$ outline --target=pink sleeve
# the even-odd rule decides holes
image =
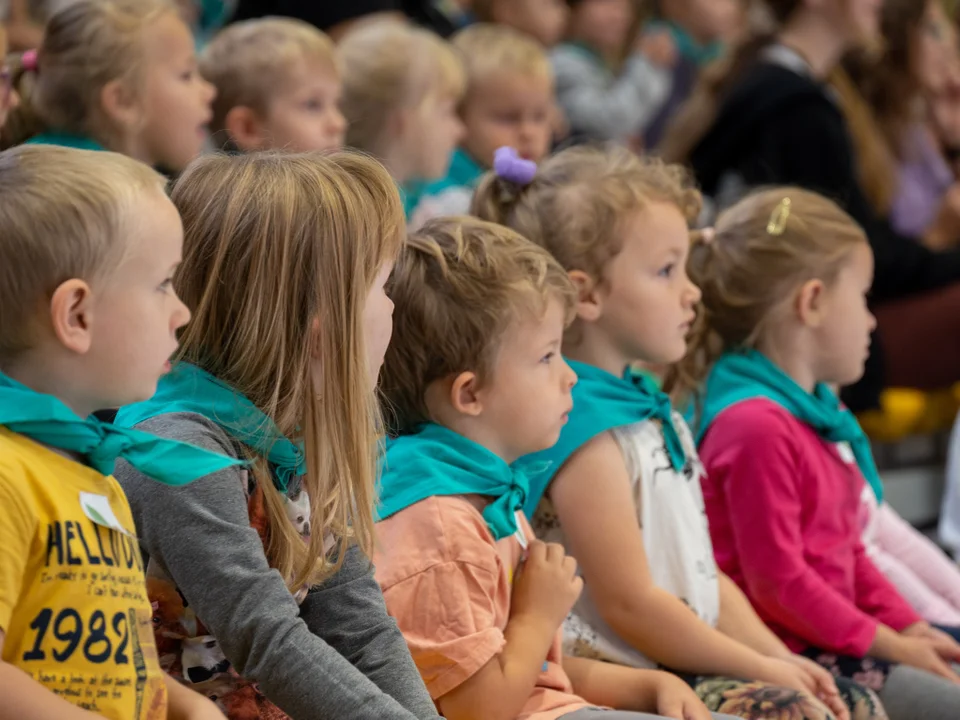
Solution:
[[[878,529],[876,543],[879,549],[893,558],[908,569],[920,581],[920,586],[913,584],[920,592],[927,590],[936,600],[930,603],[935,606],[939,602],[945,604],[950,611],[943,608],[935,612],[948,615],[935,620],[943,624],[960,625],[960,569],[936,545],[901,518],[889,504],[883,502],[878,509]],[[901,592],[913,602],[910,592],[901,586]],[[920,613],[929,619],[925,610],[921,609],[914,603]]]
[[[857,544],[855,552],[855,574],[857,606],[879,622],[899,632],[922,619],[891,583],[877,568],[867,554],[862,542]]]
[[[736,508],[733,526],[734,542],[751,601],[769,617],[810,644],[828,651],[864,657],[874,640],[877,623],[829,585],[806,563],[801,532],[801,482],[797,459],[801,449],[783,420],[772,413],[764,413],[754,421],[742,416],[731,422],[723,422],[722,415],[710,430],[710,443],[721,449],[708,471],[722,473],[721,483],[727,507]]]
[[[931,623],[952,626],[960,626],[960,613],[932,590],[914,573],[913,569],[879,546],[867,544],[868,554],[876,566],[893,584],[919,615]]]

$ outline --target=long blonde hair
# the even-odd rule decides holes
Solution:
[[[179,12],[172,0],[76,0],[52,16],[46,26],[42,43],[38,53],[36,70],[19,68],[15,80],[23,95],[21,106],[11,112],[3,139],[5,148],[19,144],[41,131],[49,129],[93,138],[112,150],[119,150],[112,138],[113,131],[101,108],[100,93],[110,81],[121,80],[134,93],[143,70],[144,40],[149,29],[166,14]]]
[[[682,406],[697,395],[712,366],[722,353],[733,349],[755,347],[771,322],[772,312],[804,282],[817,278],[828,284],[833,281],[855,245],[867,242],[865,234],[852,218],[833,202],[815,193],[794,187],[779,187],[758,191],[748,196],[719,216],[712,240],[695,242],[688,261],[688,275],[703,293],[698,315],[689,339],[687,354],[668,374],[664,386]]]
[[[284,496],[274,487],[266,459],[253,456],[255,477],[264,494],[268,515],[267,558],[293,589],[318,582],[339,569],[351,538],[369,555],[372,551],[377,442],[381,424],[375,394],[369,378],[362,317],[366,297],[381,267],[398,254],[404,226],[403,208],[394,182],[379,163],[363,155],[342,152],[329,155],[316,153],[205,157],[194,163],[177,182],[171,195],[184,220],[184,260],[175,278],[175,288],[193,312],[193,322],[182,332],[181,358],[198,365],[244,394],[290,438],[304,441],[307,470],[302,484],[311,501],[311,539],[308,547],[286,516]],[[331,533],[337,541],[336,561],[331,562],[324,551],[324,534]]]

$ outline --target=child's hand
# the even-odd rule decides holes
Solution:
[[[776,686],[816,695],[819,688],[817,679],[808,668],[792,660],[776,658],[764,658],[762,670],[756,679],[763,682]]]
[[[678,60],[678,53],[676,45],[669,31],[663,30],[642,34],[637,43],[636,51],[646,57],[652,64],[662,68],[672,68]]]
[[[676,720],[711,720],[711,713],[691,688],[679,678],[669,673],[657,671],[656,688],[657,715]]]
[[[577,565],[574,558],[567,555],[561,545],[553,543],[548,544],[535,540],[529,544],[526,558],[520,568],[514,584],[511,602],[511,616],[521,615],[538,616],[554,630],[559,627],[573,606],[582,591],[583,581],[576,574]]]
[[[841,697],[833,675],[820,665],[805,657],[794,654],[783,658],[783,659],[804,669],[815,683],[814,694],[831,710],[838,720],[850,720],[850,711]]]
[[[960,644],[949,635],[933,627],[925,622],[919,622],[905,629],[901,634],[905,636],[927,640],[944,660],[950,663],[960,663]]]
[[[923,670],[942,677],[960,685],[960,677],[943,658],[931,639],[923,637],[913,637],[901,634],[898,644],[895,658],[896,662]]]

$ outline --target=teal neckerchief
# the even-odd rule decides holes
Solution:
[[[164,484],[176,486],[184,485],[206,475],[234,466],[243,465],[241,461],[183,443],[101,422],[92,416],[86,419],[81,418],[54,396],[37,392],[0,372],[0,425],[40,443],[79,455],[84,463],[105,476],[113,475],[116,458],[122,458],[142,473]]]
[[[447,175],[443,179],[427,183],[422,190],[422,195],[427,196],[437,195],[453,187],[463,187],[472,188],[476,186],[486,171],[469,155],[463,149],[457,149],[453,153]]]
[[[861,472],[880,502],[883,497],[882,483],[873,458],[869,441],[853,414],[841,405],[835,393],[824,383],[817,384],[813,393],[807,392],[763,354],[755,350],[725,353],[712,368],[703,392],[701,416],[697,422],[696,439],[699,444],[712,423],[723,410],[742,401],[758,398],[768,399],[781,406],[798,420],[808,425],[825,441],[833,443],[845,442],[849,444]]]
[[[579,379],[572,392],[573,409],[556,445],[550,449],[527,456],[517,463],[530,476],[530,492],[524,510],[528,517],[532,517],[541,498],[555,475],[570,456],[595,437],[609,430],[654,418],[661,422],[667,451],[673,468],[679,472],[683,470],[687,459],[681,439],[673,423],[672,407],[669,397],[658,389],[653,381],[644,373],[627,368],[622,379],[589,364],[566,360]]]
[[[434,496],[476,494],[496,498],[481,512],[496,541],[518,531],[516,513],[521,510],[527,497],[528,481],[523,473],[511,467],[500,457],[478,444],[442,426],[428,422],[413,434],[387,439],[386,456],[380,483],[380,500],[377,512],[379,520],[383,520],[421,501]]]
[[[275,424],[242,394],[197,366],[184,362],[176,363],[172,371],[159,381],[157,393],[150,400],[125,407],[120,410],[115,422],[123,427],[132,427],[146,420],[160,415],[174,413],[192,413],[201,415],[219,426],[233,438],[267,459],[271,466],[274,485],[285,494],[292,479],[305,473],[306,463],[302,447],[282,436]]]
[[[683,28],[672,21],[660,20],[655,20],[648,23],[645,27],[645,31],[652,32],[667,30],[670,34],[680,55],[700,66],[708,64],[719,58],[723,52],[725,46],[718,40],[705,45],[696,40],[692,35]]]
[[[106,151],[107,149],[98,142],[90,138],[72,134],[51,131],[41,133],[27,140],[24,144],[53,145],[77,149],[95,151]]]

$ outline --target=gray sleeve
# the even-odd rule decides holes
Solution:
[[[384,692],[394,698],[419,718],[437,718],[437,712],[394,619],[388,615],[381,590],[375,579],[372,564],[356,545],[348,550],[342,569],[322,585],[311,589],[301,606],[301,615],[312,632],[322,638],[358,668]]]
[[[384,692],[334,648],[311,631],[300,615],[300,609],[277,571],[269,567],[258,533],[250,527],[242,471],[231,468],[176,489],[153,481],[121,462],[114,473],[129,498],[143,550],[167,572],[194,611],[218,642],[223,653],[241,675],[258,683],[266,696],[295,720],[388,718],[392,720],[413,720],[417,717]],[[228,437],[214,424],[197,415],[169,414],[141,424],[138,429],[235,456],[236,451]]]
[[[669,71],[655,67],[640,55],[635,55],[627,60],[620,75],[612,79],[608,73],[578,49],[559,47],[552,52],[552,61],[556,77],[558,101],[566,114],[572,129],[598,139],[620,141],[641,131],[657,113],[668,97],[671,85],[671,77]]]

